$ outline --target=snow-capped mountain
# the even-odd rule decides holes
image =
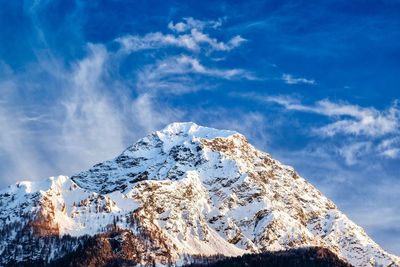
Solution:
[[[386,252],[366,235],[364,230],[346,217],[336,206],[290,167],[283,165],[268,154],[256,149],[240,133],[203,127],[191,123],[175,123],[140,140],[114,159],[98,164],[87,170],[71,177],[52,177],[41,182],[20,182],[0,192],[0,265],[32,261],[51,262],[77,250],[88,239],[95,236],[98,243],[107,240],[110,250],[133,262],[182,265],[193,256],[219,254],[230,256],[313,246],[326,248],[354,266],[400,266],[400,259]]]

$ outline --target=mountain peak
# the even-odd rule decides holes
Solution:
[[[156,132],[159,133],[169,135],[186,135],[191,137],[204,138],[211,139],[219,137],[228,137],[235,134],[239,134],[237,132],[228,130],[221,130],[213,128],[201,126],[193,122],[175,122],[168,125],[162,130]]]
[[[73,252],[89,235],[99,242],[108,236],[113,236],[112,244],[116,243],[124,251],[135,251],[122,257],[118,248],[114,256],[122,260],[129,260],[142,264],[156,262],[166,266],[170,263],[180,263],[189,256],[218,254],[229,256],[314,246],[328,249],[354,266],[399,266],[399,258],[386,252],[367,236],[364,230],[341,213],[334,204],[291,168],[282,164],[263,151],[258,150],[246,141],[245,137],[233,131],[221,130],[200,126],[192,122],[174,123],[139,140],[115,158],[95,165],[91,168],[71,177],[52,178],[40,183],[23,182],[0,193],[0,265],[6,265],[15,260],[23,262],[28,256],[51,261]],[[58,240],[51,242],[43,241],[50,236]],[[31,232],[32,238],[17,234]]]

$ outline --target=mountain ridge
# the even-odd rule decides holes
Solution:
[[[183,256],[200,254],[207,255],[222,254],[228,256],[237,256],[247,253],[257,253],[265,251],[276,251],[307,246],[320,246],[331,250],[339,257],[356,266],[400,266],[399,258],[386,252],[370,239],[362,228],[356,225],[338,210],[336,206],[290,167],[286,166],[275,160],[268,154],[253,147],[242,134],[232,131],[220,130],[199,126],[193,123],[172,123],[163,130],[155,132],[141,139],[114,159],[97,164],[88,170],[69,177],[61,176],[36,183],[24,181],[0,192],[0,218],[3,222],[0,231],[4,234],[0,241],[0,255],[4,263],[14,257],[22,262],[29,257],[44,258],[49,262],[73,252],[82,242],[81,237],[105,233],[116,227],[131,232],[121,238],[137,245],[142,254],[134,257],[137,263],[181,264]],[[50,247],[39,243],[39,249],[26,255],[16,247],[22,244],[30,245],[41,238],[56,238],[62,236],[71,236],[64,251],[56,243]]]

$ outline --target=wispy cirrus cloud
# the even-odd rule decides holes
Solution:
[[[344,146],[340,147],[338,150],[339,154],[343,157],[347,165],[353,165],[357,163],[358,162],[358,158],[372,151],[372,142],[368,141],[364,141],[360,142],[353,142],[349,143]]]
[[[278,104],[286,108],[284,109],[319,114],[331,118],[333,122],[313,131],[319,134],[326,136],[333,136],[338,134],[361,135],[375,137],[396,133],[399,129],[400,125],[400,110],[396,101],[387,110],[378,110],[373,107],[363,107],[343,102],[336,103],[329,100],[321,100],[316,102],[312,105],[304,105],[297,99],[287,96],[270,96],[262,99],[265,101]]]
[[[184,55],[173,56],[145,66],[137,75],[137,88],[141,91],[148,93],[161,90],[162,91],[176,94],[180,94],[203,89],[207,89],[208,87],[205,83],[200,81],[196,82],[201,76],[228,80],[239,80],[243,79],[248,80],[255,80],[256,78],[252,74],[245,70],[241,69],[230,69],[210,68],[205,66],[197,59],[193,57]]]
[[[389,158],[398,158],[400,155],[400,137],[398,136],[392,138],[388,138],[382,141],[378,146],[378,150],[380,153],[382,155]]]
[[[291,96],[268,96],[257,99],[265,102],[277,104],[287,110],[292,111],[315,114],[326,118],[328,121],[313,127],[307,131],[313,135],[324,138],[332,138],[337,144],[336,152],[344,159],[347,165],[356,165],[361,157],[374,155],[376,157],[382,157],[394,159],[399,157],[400,153],[400,111],[397,100],[392,105],[385,109],[379,110],[373,107],[364,107],[346,102],[334,102],[326,99],[317,101],[312,104],[304,104],[298,99]]]
[[[224,52],[226,55],[231,50],[240,46],[245,40],[238,35],[235,36],[228,41],[224,42],[210,36],[206,31],[210,29],[219,30],[222,25],[222,19],[205,21],[194,19],[190,17],[176,23],[170,22],[168,27],[173,33],[166,34],[159,32],[152,32],[141,36],[137,35],[129,35],[116,39],[122,46],[120,52],[129,54],[138,51],[147,52],[151,54],[153,50],[160,51],[169,47],[177,47],[185,50],[183,55],[182,50],[168,50],[167,55],[149,62],[140,69],[136,74],[136,87],[141,93],[152,94],[154,100],[154,95],[158,93],[165,93],[182,94],[209,88],[208,79],[234,80],[258,80],[257,76],[246,70],[238,68],[222,68],[217,66],[218,60],[209,57],[209,52],[216,51]],[[212,66],[207,66],[207,64],[212,63]]]
[[[66,76],[67,80],[63,96],[60,100],[60,105],[63,109],[60,119],[61,131],[57,144],[61,145],[60,150],[63,150],[65,154],[74,155],[75,159],[79,159],[74,167],[76,170],[83,167],[78,162],[87,162],[88,159],[97,160],[107,155],[110,151],[116,153],[124,148],[125,139],[128,131],[121,116],[124,115],[120,107],[116,105],[115,96],[112,96],[106,91],[108,84],[105,78],[107,74],[109,66],[109,55],[104,46],[89,44],[87,50],[87,56],[75,63],[71,71],[66,71],[64,75]]]
[[[37,177],[44,172],[47,172],[52,169],[49,163],[44,161],[41,154],[37,146],[37,141],[34,137],[35,131],[30,128],[30,117],[17,111],[8,105],[1,103],[0,110],[0,159],[2,163],[0,167],[0,182],[5,183],[9,183],[13,182],[17,173],[21,177],[25,178],[30,177]]]
[[[313,79],[309,79],[301,77],[296,77],[290,74],[283,74],[281,78],[285,83],[290,85],[299,84],[308,84],[312,85],[316,84],[316,81]]]
[[[189,31],[193,29],[202,30],[205,28],[211,28],[216,29],[222,26],[223,21],[224,20],[220,18],[216,20],[207,20],[207,21],[195,19],[192,17],[186,17],[188,18],[183,18],[182,21],[175,23],[172,21],[168,23],[168,28],[171,30],[178,32],[184,32]]]
[[[165,34],[161,32],[154,32],[148,33],[142,36],[138,35],[127,35],[116,39],[122,46],[123,50],[126,52],[135,52],[143,50],[160,49],[160,48],[169,46],[183,48],[192,51],[199,51],[202,49],[206,49],[210,51],[229,51],[240,46],[246,40],[239,35],[236,35],[226,42],[224,42],[212,37],[203,31],[207,27],[217,28],[221,26],[223,22],[209,21],[202,21],[191,18],[186,18],[183,22],[179,22],[174,25],[172,21],[168,24],[168,28],[174,32],[172,33]]]

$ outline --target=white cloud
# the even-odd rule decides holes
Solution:
[[[358,158],[363,155],[370,152],[372,147],[372,143],[370,142],[354,142],[356,143],[347,144],[339,148],[339,152],[342,157],[344,158],[347,165],[353,165],[357,163],[358,163]]]
[[[48,162],[41,162],[40,158],[40,154],[37,149],[33,131],[29,130],[24,122],[24,116],[16,112],[15,110],[11,113],[12,108],[2,104],[0,107],[0,159],[3,165],[0,167],[1,177],[1,182],[11,182],[14,178],[25,179],[29,177],[38,177],[40,174],[49,170]]]
[[[318,101],[313,105],[304,105],[295,99],[288,97],[275,96],[264,98],[265,101],[276,103],[285,107],[285,109],[319,114],[330,118],[335,121],[315,130],[316,133],[326,136],[333,136],[339,134],[361,135],[375,137],[396,133],[399,129],[400,125],[400,111],[396,103],[386,110],[381,111],[371,107],[362,107],[355,105],[344,103],[335,103],[328,100],[322,100]]]
[[[153,33],[149,33],[143,36],[134,35],[130,35],[119,38],[116,40],[122,45],[124,50],[128,52],[133,52],[150,49],[156,49],[160,48],[164,46],[175,46],[185,48],[191,50],[199,50],[199,46],[192,37],[186,34],[179,36],[175,36],[171,34],[165,34],[158,32]]]
[[[178,32],[185,32],[187,29],[188,28],[186,23],[182,22],[179,22],[175,24],[173,22],[169,22],[168,27],[170,30]]]
[[[33,124],[41,125],[36,120],[45,120],[45,115],[29,114],[30,112],[23,113],[27,106],[21,105],[14,105],[20,88],[21,77],[13,73],[9,67],[0,63],[0,92],[1,90],[0,100],[0,160],[3,164],[0,164],[0,184],[5,182],[10,183],[16,179],[26,179],[29,177],[39,177],[43,173],[47,173],[52,169],[48,161],[43,161],[43,156],[40,152],[40,146],[37,141],[37,136],[40,136],[40,131],[29,127]]]
[[[383,151],[382,150],[382,155],[387,157],[390,158],[397,158],[400,154],[400,148],[398,147],[396,148],[389,148]]]
[[[135,52],[143,50],[156,49],[171,46],[183,48],[192,51],[198,51],[203,48],[212,51],[229,51],[239,46],[247,40],[238,35],[235,36],[226,42],[221,41],[211,37],[203,31],[206,27],[211,27],[216,28],[220,26],[222,22],[210,21],[206,22],[193,19],[194,18],[188,18],[183,22],[178,22],[177,24],[169,23],[168,28],[175,32],[171,34],[166,34],[159,32],[154,32],[143,35],[145,36],[133,35],[129,35],[115,39],[122,45],[123,52]]]
[[[227,80],[242,79],[252,80],[257,79],[250,73],[241,69],[227,69],[209,68],[201,64],[198,59],[184,55],[174,56],[158,61],[143,68],[143,70],[137,74],[137,87],[138,89],[147,93],[153,92],[161,90],[179,94],[202,89],[207,89],[205,83],[196,82],[196,75],[205,76]]]
[[[205,28],[215,28],[213,29],[219,28],[222,24],[222,19],[216,20],[212,20],[204,21],[195,19],[191,17],[187,17],[189,18],[183,18],[183,21],[177,22],[175,25],[172,21],[168,23],[168,27],[170,30],[178,32],[182,32],[189,31],[193,29],[202,30]]]
[[[212,85],[207,84],[207,80],[201,80],[199,76],[229,80],[255,80],[259,79],[246,70],[236,68],[226,69],[215,67],[209,67],[200,62],[200,58],[209,58],[209,52],[214,51],[229,51],[241,45],[246,40],[238,35],[225,42],[220,41],[204,32],[208,29],[218,29],[222,24],[222,20],[210,21],[203,21],[190,18],[185,18],[177,23],[170,22],[168,28],[174,32],[167,34],[156,32],[149,33],[142,36],[136,35],[129,35],[116,39],[122,46],[121,55],[132,52],[169,47],[180,47],[186,50],[187,55],[180,54],[183,51],[169,51],[169,55],[164,58],[149,63],[136,73],[136,87],[141,93],[152,94],[167,92],[179,94],[200,90],[209,89]]]
[[[104,81],[104,77],[107,71],[107,59],[108,55],[106,49],[100,45],[88,45],[88,56],[77,63],[75,67],[70,74],[71,82],[66,90],[65,95],[60,101],[64,111],[62,116],[61,127],[61,139],[59,143],[62,153],[74,158],[73,162],[75,171],[88,166],[84,165],[95,163],[121,151],[125,147],[124,140],[127,133],[127,129],[122,120],[120,108],[115,105],[111,96],[106,93],[106,85]]]
[[[394,159],[400,157],[400,138],[398,135],[397,137],[391,138],[386,139],[381,142],[378,146],[378,150],[380,153],[382,155],[388,158]]]
[[[203,65],[196,59],[191,57],[185,56],[181,56],[173,60],[176,60],[175,69],[176,73],[182,72],[185,73],[195,73],[213,77],[215,77],[229,80],[234,79],[250,79],[248,80],[256,79],[246,71],[241,69],[216,69],[208,68]]]
[[[281,78],[284,82],[291,85],[296,84],[310,84],[312,85],[316,83],[317,82],[313,79],[308,79],[300,77],[294,77],[293,75],[287,74],[283,74]]]
[[[143,50],[158,49],[164,47],[173,46],[182,48],[193,51],[199,51],[203,45],[205,49],[207,48],[212,51],[229,51],[241,45],[246,40],[238,35],[234,37],[227,42],[218,41],[216,38],[212,38],[208,35],[196,29],[192,29],[190,33],[180,35],[166,34],[159,32],[149,33],[143,36],[133,35],[129,35],[116,39],[122,46],[124,51],[129,52],[135,52]]]

